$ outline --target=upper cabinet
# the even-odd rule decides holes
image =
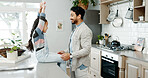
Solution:
[[[107,21],[107,18],[109,14],[109,11],[110,7],[109,9],[108,5],[115,2],[121,1],[123,0],[100,0],[100,24],[109,24],[109,21]]]
[[[101,1],[98,0],[94,0],[96,4],[96,6],[94,6],[90,3],[89,4],[88,10],[100,10],[99,2]],[[88,1],[90,2],[90,0]]]
[[[148,0],[134,0],[133,4],[134,6],[133,17],[133,21],[136,22],[148,22]]]

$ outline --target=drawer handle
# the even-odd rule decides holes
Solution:
[[[95,60],[96,60],[96,58],[92,58]]]
[[[96,77],[96,75],[93,76]]]

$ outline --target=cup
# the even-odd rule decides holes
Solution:
[[[139,21],[143,21],[144,19],[144,17],[143,16],[139,16]]]

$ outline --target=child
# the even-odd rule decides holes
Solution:
[[[64,62],[61,58],[61,55],[58,54],[53,52],[49,52],[48,43],[45,34],[48,28],[48,22],[45,18],[45,10],[46,6],[42,6],[47,3],[45,2],[43,3],[40,3],[40,8],[37,19],[34,21],[33,27],[31,31],[30,37],[30,41],[29,39],[27,49],[31,51],[34,51],[35,50],[36,57],[39,63],[40,62],[50,62],[61,63],[60,66],[62,69],[63,70],[66,72],[66,65],[65,60]]]

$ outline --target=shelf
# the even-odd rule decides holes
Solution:
[[[146,23],[146,21],[133,21],[136,23]]]
[[[136,9],[139,8],[137,9],[141,8],[145,8],[145,6],[136,6],[134,8]]]
[[[110,4],[116,2],[121,1],[123,0],[105,0],[107,1],[102,1],[101,4]]]

